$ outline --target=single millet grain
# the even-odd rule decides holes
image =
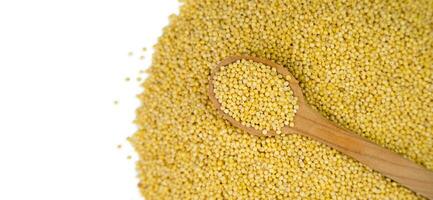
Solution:
[[[256,1],[244,0],[185,0],[178,16],[170,16],[170,23],[154,48],[152,66],[148,71],[150,76],[144,83],[144,92],[138,96],[143,105],[137,110],[136,123],[139,129],[130,140],[139,156],[137,167],[141,193],[149,200],[158,199],[421,199],[414,193],[331,148],[311,139],[294,134],[284,134],[273,137],[255,137],[233,126],[221,117],[208,98],[209,77],[211,69],[221,60],[232,55],[246,54],[271,60],[287,68],[299,82],[308,103],[332,121],[370,140],[433,170],[433,0],[406,1],[364,0],[325,0],[321,1],[291,0]]]
[[[213,77],[213,83],[215,96],[221,105],[221,110],[245,126],[254,128],[261,131],[265,135],[274,130],[277,134],[281,134],[281,128],[284,126],[294,127],[293,120],[296,112],[299,107],[296,96],[294,97],[288,81],[272,67],[263,64],[248,60],[240,60],[228,65],[220,67],[218,72]]]

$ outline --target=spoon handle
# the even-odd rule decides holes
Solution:
[[[301,134],[318,140],[339,151],[349,156],[386,176],[417,193],[429,199],[433,199],[433,172],[405,158],[400,155],[371,142],[345,129],[341,128],[318,113],[307,105],[304,105],[295,117],[295,122],[296,126],[292,129]]]

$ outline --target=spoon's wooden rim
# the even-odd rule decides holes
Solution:
[[[249,133],[257,136],[273,136],[277,135],[275,131],[270,131],[265,135],[263,134],[261,130],[258,130],[251,127],[247,127],[243,125],[238,121],[222,111],[220,102],[217,99],[214,92],[213,79],[214,75],[219,72],[221,67],[228,65],[235,62],[239,60],[249,60],[267,65],[276,69],[278,73],[285,77],[290,75],[289,85],[293,91],[294,96],[298,98],[299,109],[298,112],[305,107],[305,99],[303,95],[302,91],[298,83],[299,83],[289,71],[284,67],[269,60],[247,55],[240,55],[238,56],[231,56],[224,59],[217,64],[211,71],[209,83],[209,97],[211,101],[217,109],[218,113],[221,115],[233,125]],[[280,130],[284,133],[290,132],[291,127],[285,126]],[[296,115],[294,124],[296,124]]]

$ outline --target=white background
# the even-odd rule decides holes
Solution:
[[[168,24],[168,15],[178,12],[179,3],[175,0],[37,0],[0,0],[0,200],[142,200],[136,186],[137,182],[135,167],[136,156],[126,140],[136,129],[132,122],[135,117],[134,112],[139,103],[135,96],[142,91],[137,81],[138,71],[149,66],[151,58],[151,48],[161,34],[162,28]],[[148,47],[144,61],[139,59],[142,47]],[[134,51],[134,56],[128,56],[128,51]],[[130,82],[125,82],[125,77],[132,77]],[[123,148],[117,149],[117,144],[122,144]],[[133,156],[132,160],[127,159],[128,154]],[[115,100],[119,101],[119,105],[113,105]]]

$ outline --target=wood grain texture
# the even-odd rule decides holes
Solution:
[[[251,134],[258,136],[264,136],[261,131],[253,128],[244,126],[233,118],[226,114],[220,109],[221,105],[218,101],[215,96],[213,85],[213,77],[219,70],[221,66],[227,65],[242,59],[250,60],[276,68],[277,72],[285,76],[291,76],[292,78],[289,82],[294,94],[298,99],[299,109],[295,116],[294,120],[295,126],[291,127],[286,126],[282,128],[282,132],[286,134],[297,133],[315,139],[345,154],[388,177],[415,192],[429,199],[433,200],[433,172],[394,152],[380,146],[350,131],[340,127],[324,117],[318,112],[312,109],[305,99],[297,80],[291,74],[286,68],[273,62],[268,60],[246,55],[228,57],[221,61],[217,66],[212,69],[209,83],[209,97],[211,101],[215,106],[219,114],[233,125]],[[265,136],[274,136],[276,131],[271,131]]]

